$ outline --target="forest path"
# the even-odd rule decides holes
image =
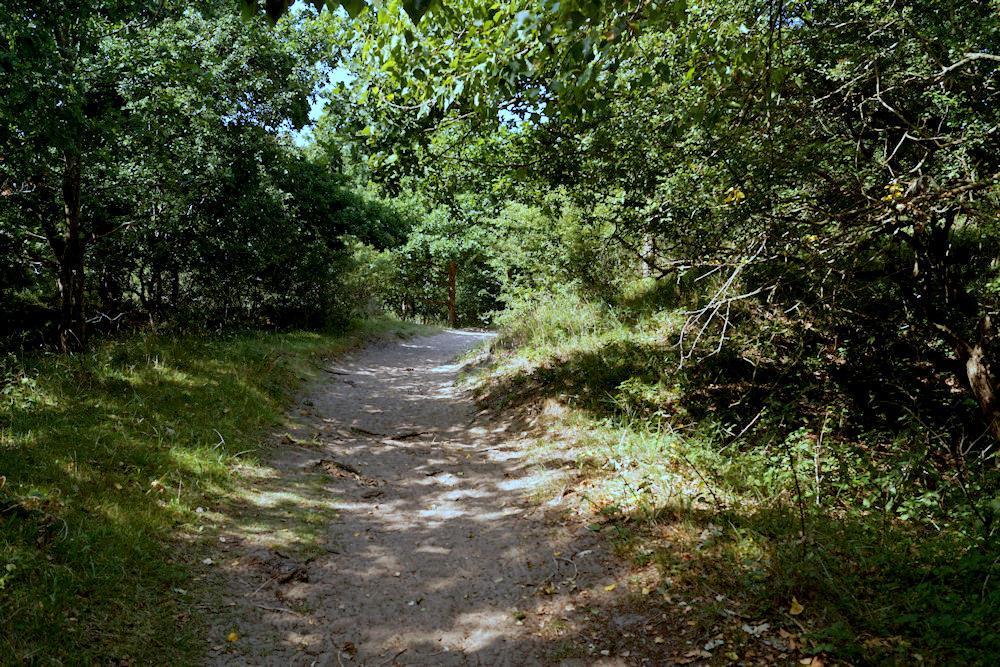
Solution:
[[[601,545],[602,540],[577,520],[567,520],[559,504],[531,502],[529,494],[565,474],[561,461],[530,462],[518,427],[478,415],[474,401],[456,386],[460,355],[482,343],[489,334],[451,330],[433,336],[372,346],[332,363],[301,401],[266,473],[255,479],[242,505],[232,508],[220,539],[219,565],[225,585],[211,632],[210,664],[339,665],[447,665],[634,664],[606,635],[633,637],[628,627],[646,621],[637,615],[608,613],[594,632],[597,609],[613,604],[616,561]]]

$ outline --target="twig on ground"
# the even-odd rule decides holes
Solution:
[[[276,607],[258,604],[254,604],[253,606],[264,610],[287,613],[297,616],[303,616],[299,612],[283,607]]]
[[[675,452],[696,474],[701,480],[712,497],[718,511],[722,510],[723,506],[708,480],[705,477],[699,469],[681,452]]]
[[[378,667],[383,667],[381,666],[387,665],[396,660],[402,654],[407,651],[407,648],[404,648],[388,659],[380,663]]]
[[[578,568],[576,564],[572,559],[568,559],[563,557],[554,557],[555,559],[560,560],[567,562],[572,565],[574,569],[574,573],[573,578],[574,580],[578,578],[579,574]]]
[[[280,573],[266,580],[252,592],[247,594],[245,597],[251,597],[253,596],[269,584],[276,580],[280,575]]]
[[[324,467],[331,466],[353,475],[362,475],[359,470],[348,464],[331,459],[323,459],[314,464],[318,467]]]

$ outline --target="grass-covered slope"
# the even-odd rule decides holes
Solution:
[[[866,422],[819,365],[808,372],[787,358],[769,369],[768,351],[745,344],[742,358],[725,349],[699,363],[680,364],[676,335],[685,315],[675,302],[641,290],[616,304],[597,303],[568,292],[534,297],[505,314],[491,365],[478,380],[482,400],[496,409],[525,409],[538,419],[541,448],[566,451],[577,461],[582,480],[571,490],[595,516],[595,524],[641,567],[655,568],[661,585],[649,598],[673,618],[681,614],[711,638],[720,627],[731,653],[740,654],[762,622],[769,625],[762,636],[789,647],[863,663],[924,660],[936,664],[985,664],[1000,651],[1000,589],[997,585],[999,553],[988,522],[995,471],[968,469],[958,478],[947,448],[930,441],[931,425],[922,432]]]
[[[189,590],[193,565],[198,563],[199,534],[196,510],[234,492],[237,482],[236,465],[265,457],[269,428],[275,425],[293,391],[315,371],[321,358],[337,354],[374,336],[411,333],[416,327],[389,320],[365,323],[344,334],[260,333],[213,338],[136,336],[98,346],[86,354],[17,360],[3,380],[0,396],[0,657],[0,662],[51,664],[188,664],[204,646],[197,605]]]

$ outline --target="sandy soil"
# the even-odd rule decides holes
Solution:
[[[459,356],[485,340],[486,334],[453,330],[429,337],[373,346],[334,363],[301,400],[271,462],[269,474],[255,481],[243,507],[235,509],[221,536],[215,563],[225,582],[222,605],[214,613],[209,664],[376,665],[649,664],[623,648],[653,629],[644,616],[612,611],[624,587],[615,583],[624,573],[598,537],[578,521],[566,520],[558,503],[533,500],[530,494],[568,473],[560,461],[530,462],[518,426],[488,420],[455,384]]]

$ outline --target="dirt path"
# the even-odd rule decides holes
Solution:
[[[530,493],[564,473],[558,462],[529,463],[512,425],[483,421],[471,399],[453,386],[460,369],[455,358],[485,340],[485,334],[449,330],[439,335],[368,348],[332,365],[300,405],[267,474],[260,477],[221,535],[218,562],[227,583],[212,632],[210,664],[430,665],[630,664],[628,639],[652,629],[642,616],[612,613],[616,566],[600,545],[602,540],[577,522],[562,520],[559,506],[530,501]],[[591,632],[597,617],[613,636]]]

